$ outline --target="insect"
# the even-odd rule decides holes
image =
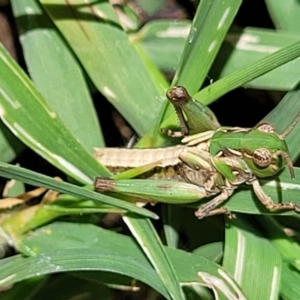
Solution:
[[[150,149],[121,149],[97,148],[95,154],[98,161],[111,169],[120,168],[129,168],[131,173],[124,173],[132,177],[145,173],[149,178],[154,177],[160,181],[137,179],[121,179],[124,174],[111,179],[99,177],[95,179],[95,190],[101,192],[112,192],[123,193],[169,203],[186,203],[200,200],[205,197],[216,196],[211,200],[198,208],[195,214],[199,219],[219,213],[225,213],[232,216],[227,209],[219,206],[233,194],[234,190],[244,183],[252,185],[254,193],[264,206],[271,211],[282,210],[293,210],[300,213],[300,207],[292,203],[274,203],[261,187],[258,179],[275,175],[286,165],[288,166],[292,177],[294,177],[293,165],[288,155],[288,149],[285,139],[300,118],[299,112],[287,130],[282,134],[278,134],[271,124],[263,123],[254,128],[226,127],[221,127],[214,115],[208,108],[195,101],[188,93],[184,87],[178,86],[167,90],[167,97],[174,106],[181,126],[181,131],[177,132],[163,129],[162,132],[173,137],[183,136],[180,145],[166,148]],[[170,180],[179,181],[182,183],[175,183]]]

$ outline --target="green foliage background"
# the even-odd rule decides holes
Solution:
[[[192,21],[168,20],[150,21],[140,28],[139,21],[130,4],[114,8],[108,1],[58,0],[11,0],[13,10],[30,79],[10,57],[4,49],[0,47],[0,116],[3,122],[0,133],[0,146],[2,157],[0,176],[19,181],[10,191],[10,195],[16,196],[15,188],[24,191],[23,183],[50,188],[61,193],[55,202],[45,200],[34,206],[3,211],[1,221],[1,246],[4,253],[9,245],[14,247],[17,253],[0,261],[0,285],[5,288],[13,284],[13,288],[3,294],[2,299],[18,299],[26,294],[28,299],[65,299],[80,294],[84,295],[82,299],[112,299],[112,289],[135,291],[135,285],[130,278],[136,278],[167,299],[289,299],[297,299],[300,293],[298,226],[299,217],[292,212],[285,212],[279,216],[270,213],[261,207],[249,188],[243,186],[226,202],[226,207],[236,214],[237,219],[209,218],[199,221],[195,219],[192,211],[204,201],[188,207],[163,204],[161,213],[157,214],[128,202],[93,192],[91,184],[95,176],[109,176],[109,171],[92,157],[93,147],[105,146],[91,95],[95,89],[111,102],[139,135],[139,147],[164,147],[173,142],[159,133],[160,125],[176,127],[176,118],[165,97],[165,91],[170,86],[162,71],[176,70],[171,85],[184,85],[199,102],[210,104],[237,87],[286,91],[286,96],[264,120],[273,123],[279,132],[283,131],[300,109],[298,86],[300,62],[299,17],[300,4],[294,0],[284,6],[276,1],[265,0],[276,29],[270,30],[259,28],[236,28],[232,23],[241,6],[242,0],[213,1],[202,0]],[[65,174],[69,182],[59,182],[48,176],[9,164],[25,147],[29,147]],[[260,181],[264,189],[275,201],[300,203],[298,179],[292,181],[286,169],[278,177]],[[109,212],[120,213],[131,234],[130,237],[95,225]],[[300,128],[299,123],[287,138],[291,156],[295,160],[299,156]],[[140,5],[151,11],[158,11],[165,1],[140,1]],[[164,244],[152,223],[158,216],[162,220]],[[180,250],[182,234],[187,237],[187,251]],[[214,79],[210,85],[204,85],[207,76]],[[296,178],[300,178],[300,168],[295,168]]]

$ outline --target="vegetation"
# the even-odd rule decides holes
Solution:
[[[250,299],[298,299],[300,294],[300,275],[299,216],[293,212],[271,213],[263,208],[249,188],[242,186],[226,203],[226,207],[236,215],[235,219],[218,216],[197,220],[193,211],[207,200],[191,205],[160,205],[141,208],[128,201],[94,192],[92,183],[95,176],[109,176],[110,172],[92,157],[94,147],[104,147],[104,141],[95,106],[102,110],[103,102],[92,102],[92,94],[99,92],[114,106],[132,127],[139,137],[138,147],[165,147],[175,142],[160,133],[160,128],[178,127],[173,109],[166,100],[165,93],[170,86],[183,85],[195,99],[209,105],[236,88],[243,87],[287,92],[284,98],[264,119],[274,125],[278,132],[283,132],[300,109],[298,86],[300,72],[299,3],[295,0],[285,4],[272,0],[265,0],[276,29],[236,27],[233,23],[242,3],[241,0],[212,1],[202,0],[196,11],[192,22],[185,20],[154,20],[141,26],[137,14],[130,4],[112,6],[108,1],[58,0],[11,0],[14,15],[18,28],[29,77],[1,46],[0,51],[0,116],[3,122],[0,134],[0,147],[1,151],[0,176],[9,179],[2,202],[1,243],[3,253],[12,246],[17,252],[0,260],[0,285],[6,290],[1,299],[16,299],[27,295],[27,299],[66,299],[80,295],[82,299],[111,299],[115,290],[136,291],[141,282],[150,287],[141,298],[192,299]],[[276,202],[294,202],[299,205],[300,169],[295,167],[296,181],[291,180],[289,171],[285,170],[276,177],[260,180],[266,193]],[[28,147],[55,167],[55,171],[64,181],[33,171],[35,162],[28,168],[8,163],[17,162],[21,152]],[[286,138],[293,161],[300,155],[300,123]],[[99,226],[113,213],[120,214],[125,224],[120,232],[118,222],[108,229]],[[140,6],[149,11],[159,10],[164,1],[139,1]],[[24,201],[42,195],[38,204],[28,206]],[[48,189],[39,189],[30,194],[25,190],[25,184]],[[175,71],[170,84],[164,74],[171,71]],[[221,113],[218,120],[227,119]],[[139,279],[138,284],[130,278]]]

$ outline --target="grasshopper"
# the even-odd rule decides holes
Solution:
[[[287,130],[282,134],[278,134],[271,124],[263,123],[254,128],[226,127],[221,127],[214,115],[207,107],[195,101],[188,93],[184,87],[178,86],[168,90],[166,95],[175,108],[181,127],[181,131],[175,132],[162,128],[163,133],[173,137],[183,137],[180,145],[166,148],[148,149],[138,149],[96,148],[95,156],[98,161],[111,169],[120,168],[128,168],[132,170],[124,174],[132,177],[144,173],[150,178],[154,176],[159,182],[140,179],[130,180],[122,179],[122,173],[113,179],[99,177],[95,179],[95,190],[101,192],[115,192],[153,199],[158,201],[170,203],[186,203],[200,200],[201,198],[215,196],[212,200],[201,206],[194,214],[200,219],[215,214],[224,213],[231,216],[230,212],[225,208],[219,206],[231,196],[236,188],[243,183],[252,185],[254,193],[265,207],[271,211],[284,210],[293,210],[300,213],[300,207],[292,203],[274,203],[270,197],[264,192],[259,183],[258,178],[270,177],[278,173],[287,164],[293,179],[294,175],[292,162],[288,155],[288,148],[285,139],[300,118],[299,112]],[[176,184],[171,184],[170,180],[182,181]],[[177,187],[178,197],[174,197]]]

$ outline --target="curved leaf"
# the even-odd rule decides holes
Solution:
[[[2,47],[0,47],[0,76],[1,80],[0,93],[0,117],[5,124],[17,137],[43,157],[70,176],[83,183],[91,183],[91,178],[100,174],[109,174],[107,170],[100,165],[85,149],[65,126],[60,120],[56,113],[50,108],[32,83],[25,74]]]

